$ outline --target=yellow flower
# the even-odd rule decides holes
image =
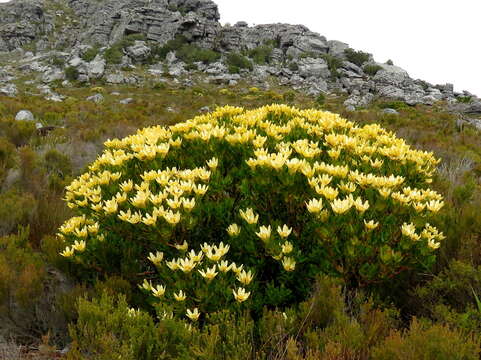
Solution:
[[[66,247],[60,254],[61,256],[65,257],[69,258],[67,257],[72,257],[74,254],[74,248]]]
[[[432,200],[425,204],[428,210],[433,212],[437,212],[444,206],[444,202],[439,200]]]
[[[214,245],[214,247],[213,247],[217,253],[218,252],[221,256],[224,256],[229,251],[230,247],[230,245],[224,245],[222,241],[219,245],[219,246]]]
[[[200,270],[197,271],[201,274],[201,276],[209,281],[210,281],[215,278],[218,274],[219,273],[215,271],[216,269],[216,265],[215,265],[211,268],[207,268],[206,271]]]
[[[178,266],[181,271],[185,273],[189,273],[190,272],[194,269],[197,264],[196,262],[191,259],[180,259],[178,262]]]
[[[188,253],[189,258],[196,262],[200,262],[203,258],[204,255],[202,251],[201,251],[198,253],[197,253],[193,250],[191,250],[189,254]]]
[[[172,198],[174,199],[168,198],[170,199],[166,199],[167,205],[174,210],[178,209],[182,204],[182,200],[177,197]]]
[[[151,252],[149,253],[148,260],[150,260],[154,265],[159,266],[162,261],[164,256],[163,252],[161,252],[157,251],[156,254],[154,254]]]
[[[195,207],[195,198],[187,199],[188,198],[183,198],[182,200],[182,204],[184,209],[189,212]]]
[[[356,208],[359,212],[364,213],[369,207],[369,203],[367,199],[364,203],[363,203],[361,198],[358,197],[353,203]]]
[[[231,270],[232,265],[228,265],[228,262],[224,260],[222,260],[218,266],[219,271],[224,272],[222,273],[226,273]]]
[[[387,198],[389,197],[391,193],[391,189],[387,188],[378,188],[378,191],[382,197],[386,199]]]
[[[88,236],[88,232],[87,227],[84,226],[82,229],[75,229],[75,235],[81,238],[86,238]]]
[[[218,159],[214,157],[215,158],[213,158],[208,161],[207,162],[208,167],[212,170],[215,170],[218,166]]]
[[[85,250],[86,244],[84,240],[81,240],[80,242],[76,240],[74,243],[74,245],[72,247],[75,251],[82,252]]]
[[[287,238],[291,233],[292,232],[292,228],[286,227],[288,226],[284,224],[282,228],[279,226],[277,227],[277,231],[279,235],[283,238]]]
[[[374,222],[374,220],[371,220],[368,222],[367,223],[365,219],[364,222],[364,223],[367,230],[372,230],[376,229],[379,225],[379,223],[378,222]]]
[[[238,212],[240,212],[240,216],[249,224],[255,224],[258,222],[259,216],[258,214],[255,214],[251,208],[247,208],[245,211],[241,210]]]
[[[184,251],[184,252],[188,250],[188,244],[186,240],[183,240],[185,241],[181,244],[176,244],[174,245],[177,250]]]
[[[331,207],[334,212],[338,214],[342,214],[348,211],[352,206],[352,199],[350,198],[343,199],[345,200],[336,199],[331,202]]]
[[[209,187],[210,186],[202,185],[197,185],[194,187],[194,191],[197,195],[201,196],[204,195],[207,191]]]
[[[168,267],[173,271],[175,271],[179,269],[180,268],[178,262],[175,260],[171,260],[173,261],[166,261],[167,268]]]
[[[237,274],[237,280],[242,283],[242,284],[247,285],[252,281],[253,277],[253,275],[250,270],[247,272],[244,271],[246,270],[243,270]],[[234,268],[233,271],[235,272]]]
[[[440,247],[440,243],[433,240],[434,239],[429,239],[428,242],[428,246],[432,249],[434,250],[439,248]]]
[[[179,212],[174,213],[170,210],[168,211],[166,211],[163,215],[163,217],[169,224],[174,225],[175,225],[180,222],[181,218],[181,216]]]
[[[155,225],[157,220],[157,215],[155,214],[151,215],[147,213],[145,217],[143,217],[142,222],[146,225],[150,226]]]
[[[314,214],[319,213],[322,209],[323,205],[322,203],[322,199],[312,199],[307,203],[306,201],[306,205],[309,212]]]
[[[159,285],[155,286],[157,287],[152,287],[151,291],[155,297],[160,298],[164,296],[165,292],[165,286]]]
[[[258,232],[256,232],[256,234],[261,240],[265,242],[266,241],[270,238],[271,234],[271,226],[269,225],[268,227],[264,226],[262,226],[260,227]]]
[[[293,244],[288,241],[285,242],[285,243],[281,245],[283,255],[284,254],[288,254],[292,252],[293,250]]]
[[[131,199],[131,204],[138,208],[145,208],[147,202],[150,195],[150,192],[138,191],[135,196],[135,197]]]
[[[185,293],[181,290],[180,289],[179,293],[174,293],[174,298],[176,301],[181,302],[185,300],[186,298],[186,297]]]
[[[96,222],[93,224],[88,226],[88,232],[93,235],[97,234],[99,230],[99,224],[100,223]]]
[[[148,282],[145,278],[142,284],[143,285],[139,285],[139,288],[143,289],[147,291],[151,291],[153,288],[153,286],[150,280]]]
[[[237,236],[239,235],[241,230],[239,226],[235,223],[230,225],[229,226],[227,229],[228,234],[233,237]]]
[[[282,264],[284,269],[289,272],[295,270],[296,263],[292,258],[288,257],[284,257],[282,260]]]
[[[250,292],[245,292],[247,291],[243,288],[239,288],[237,292],[234,290],[233,289],[233,293],[235,300],[239,302],[239,303],[243,302],[248,299],[249,295],[250,297]]]
[[[401,228],[402,234],[416,241],[420,239],[420,235],[416,234],[415,229],[416,231],[414,224],[410,223],[411,224],[404,223]]]
[[[200,314],[197,308],[196,308],[192,311],[189,309],[187,309],[186,315],[189,319],[193,321],[197,321],[200,315]]]

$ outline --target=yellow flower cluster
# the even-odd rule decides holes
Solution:
[[[164,262],[166,267],[173,271],[179,270],[186,274],[191,274],[195,268],[199,268],[203,265],[206,265],[204,269],[198,269],[197,272],[202,278],[209,282],[216,278],[221,273],[226,274],[232,271],[235,276],[236,280],[244,286],[250,285],[254,277],[252,270],[246,271],[243,265],[237,265],[233,262],[229,264],[229,262],[221,259],[230,251],[230,246],[221,242],[218,246],[205,243],[200,246],[200,251],[197,252],[192,249],[185,258],[175,258],[169,261]],[[158,285],[154,286],[151,281],[145,280],[139,287],[149,292],[154,296],[160,299],[166,295],[166,286],[162,285]],[[164,253],[158,251],[155,253],[150,253],[147,259],[159,268],[163,265]],[[237,290],[233,290],[234,299],[239,302],[247,300],[251,293],[242,288],[238,288]],[[182,290],[172,293],[174,300],[181,303],[187,299],[187,294]],[[208,259],[211,265],[206,264],[206,259]],[[182,251],[186,251],[187,247],[186,245]]]
[[[240,159],[250,171],[266,170],[278,174],[288,175],[289,180],[301,176],[317,196],[306,200],[307,211],[322,220],[348,213],[353,208],[360,217],[360,223],[374,211],[375,203],[366,194],[372,192],[393,204],[411,207],[422,216],[439,211],[444,204],[439,194],[422,186],[430,183],[439,161],[429,152],[412,149],[405,141],[376,124],[360,126],[333,113],[312,109],[303,110],[275,104],[252,110],[227,106],[168,127],[156,126],[139,130],[136,134],[120,139],[113,139],[105,142],[106,149],[91,165],[88,172],[73,181],[66,189],[65,198],[69,207],[85,215],[68,220],[60,229],[59,234],[68,245],[61,255],[68,257],[89,248],[90,240],[101,241],[108,236],[108,228],[103,229],[104,223],[118,222],[144,227],[145,231],[161,226],[174,226],[189,218],[189,214],[200,206],[219,167],[226,167],[220,154],[186,169],[165,166],[190,154],[182,154],[182,149],[190,144],[201,144],[204,149],[242,148],[246,157]],[[168,262],[173,269],[192,271],[199,263],[188,257]],[[240,217],[250,225],[259,223],[259,215],[250,208],[240,210]],[[278,257],[287,271],[294,270],[295,260],[284,256],[291,245],[286,243]],[[267,242],[275,231],[268,225],[259,227],[256,235]],[[439,239],[438,233],[431,228],[425,237],[433,250]],[[206,278],[214,279],[218,270],[222,271],[218,265],[202,270]],[[212,247],[212,251],[202,254],[213,261],[220,261],[223,255]],[[410,173],[416,173],[420,189],[411,187],[407,178]],[[383,227],[373,220],[363,223],[368,232]],[[240,235],[240,227],[233,223],[227,230],[230,237]],[[156,265],[163,260],[153,253],[151,260]],[[282,228],[279,236],[286,238],[291,233]],[[403,233],[414,234],[409,227]]]

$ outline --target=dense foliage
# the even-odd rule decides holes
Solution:
[[[99,82],[89,87],[55,85],[54,90],[68,98],[63,102],[49,102],[38,96],[2,97],[0,105],[0,231],[0,358],[24,358],[19,354],[28,349],[36,349],[34,358],[49,359],[61,357],[58,352],[68,345],[70,359],[314,359],[478,359],[480,352],[481,315],[479,299],[481,292],[481,215],[481,160],[480,133],[469,127],[457,130],[454,115],[446,113],[442,104],[412,107],[402,102],[380,100],[362,110],[351,112],[343,110],[344,97],[328,95],[319,99],[273,84],[269,90],[241,84],[224,89],[203,83],[192,87],[151,81],[141,88],[126,85],[112,86]],[[190,243],[186,252],[161,245],[142,250],[143,254],[126,258],[133,263],[131,270],[111,255],[104,266],[93,266],[92,243],[87,237],[85,252],[72,258],[59,256],[71,243],[54,236],[60,224],[79,210],[67,208],[63,189],[93,161],[107,138],[123,138],[144,127],[175,124],[198,115],[200,107],[233,104],[250,110],[274,102],[286,102],[302,109],[316,108],[338,113],[359,129],[381,125],[398,143],[395,133],[416,149],[434,151],[441,159],[431,184],[421,183],[418,188],[435,190],[443,194],[445,206],[419,221],[415,210],[393,228],[402,234],[402,224],[412,222],[421,236],[424,221],[442,230],[446,237],[436,251],[426,247],[428,254],[436,254],[436,263],[431,269],[423,266],[403,269],[391,279],[369,280],[359,286],[356,279],[344,281],[344,275],[334,272],[311,279],[309,294],[302,299],[302,285],[287,281],[291,275],[302,282],[307,264],[303,262],[307,241],[302,243],[293,224],[318,221],[305,205],[313,198],[323,198],[323,210],[330,210],[329,227],[350,214],[354,224],[362,225],[355,204],[347,214],[334,215],[330,201],[315,191],[304,174],[297,173],[291,176],[304,181],[304,190],[297,189],[299,216],[293,219],[275,215],[275,220],[293,230],[287,239],[294,247],[287,256],[297,261],[292,272],[285,271],[282,263],[270,257],[269,249],[255,233],[271,222],[256,202],[251,208],[259,216],[258,225],[248,225],[237,210],[247,210],[243,204],[219,220],[220,230],[208,245],[230,245],[229,250],[216,265],[217,274],[210,282],[199,273],[214,265],[204,252],[202,261],[189,274],[168,269],[167,261],[188,257],[192,249],[199,255],[200,244]],[[205,143],[198,139],[197,148],[185,137],[180,147],[171,147],[164,161],[173,155],[197,159],[189,168],[202,167],[211,173],[206,194],[197,198],[190,215],[202,223],[209,223],[213,218],[203,219],[196,212],[205,211],[206,202],[218,206],[210,196],[217,185],[241,195],[241,189],[216,182],[220,173],[231,169],[223,153],[212,155]],[[385,171],[404,176],[386,168],[403,161],[389,161],[377,153],[372,160],[385,159],[380,170],[359,158],[356,166],[347,159],[357,156],[343,149],[337,161],[329,156],[325,134],[316,138],[326,157],[311,162],[334,164],[346,161],[350,171],[366,166],[365,174]],[[232,271],[221,273],[222,262],[241,264],[233,255],[252,259],[251,254],[238,254],[240,240],[258,244],[259,251],[244,269],[253,273],[251,284],[243,285]],[[253,145],[248,156],[233,162],[240,165],[251,188],[259,186],[257,170],[280,182],[282,172],[262,166],[252,170],[245,161],[256,157]],[[383,216],[377,218],[376,206],[396,199],[383,199],[376,194],[364,216],[380,223],[371,235],[387,230]],[[258,308],[264,297],[274,299],[273,292],[281,283],[294,294],[280,305]],[[30,108],[37,122],[54,128],[42,135],[35,130],[35,122],[14,121],[16,112]],[[271,262],[272,286],[267,290],[262,262]],[[106,99],[101,105],[84,99],[100,90]],[[131,226],[138,238],[143,237],[143,225],[117,221],[123,226]],[[239,236],[232,239],[226,230],[233,222],[241,228]],[[34,86],[21,83],[29,79],[27,73],[18,84],[22,91],[34,91]],[[356,184],[353,200],[370,191]],[[280,153],[266,133],[269,154]],[[276,184],[265,193],[277,194],[288,190]],[[159,297],[151,290],[139,289],[144,279],[155,288]],[[341,181],[354,182],[333,176],[329,186],[338,187]],[[201,314],[196,322],[187,318],[187,308],[195,318],[195,306]],[[214,157],[219,161],[216,170],[210,169],[206,162]],[[275,223],[271,228],[272,240],[281,240]],[[132,104],[118,105],[121,97],[134,97]],[[177,235],[185,226],[183,216],[174,229]],[[396,108],[400,115],[384,114],[383,108]],[[214,302],[201,297],[211,289]],[[241,304],[234,298],[233,288],[239,300],[251,293]],[[294,148],[289,158],[302,157]],[[344,200],[349,194],[341,191],[337,197]],[[392,209],[404,209],[396,200]],[[310,242],[324,246],[321,238]],[[420,257],[428,266],[432,259]],[[163,255],[158,267],[151,260],[159,259]],[[173,277],[179,278],[179,287],[173,283]],[[164,223],[163,217],[158,217],[157,225]],[[184,152],[188,145],[195,153]],[[408,186],[403,183],[394,192]],[[223,126],[234,131],[226,121]]]
[[[427,221],[443,207],[442,196],[428,187],[438,162],[431,153],[414,150],[392,134],[376,125],[358,126],[332,113],[273,105],[250,111],[233,107],[219,108],[213,113],[171,126],[146,128],[127,138],[110,140],[105,143],[107,150],[90,166],[88,171],[67,187],[66,200],[78,214],[61,226],[59,235],[68,245],[61,255],[74,259],[87,268],[134,279],[137,273],[147,270],[145,258],[154,266],[159,277],[144,281],[142,288],[196,321],[199,313],[191,314],[191,307],[207,313],[249,300],[249,307],[259,311],[265,306],[285,306],[297,303],[309,295],[316,275],[323,273],[342,278],[349,284],[356,286],[388,281],[403,271],[426,270],[434,263],[434,253],[444,236]]]

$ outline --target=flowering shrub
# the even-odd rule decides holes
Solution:
[[[201,314],[216,309],[240,305],[259,310],[264,305],[283,306],[299,301],[308,295],[315,277],[321,272],[340,277],[355,285],[384,282],[403,271],[424,269],[432,264],[444,235],[428,222],[444,205],[441,195],[428,188],[438,162],[431,153],[411,149],[402,139],[374,124],[361,127],[332,113],[315,110],[301,110],[282,105],[272,105],[249,111],[229,106],[169,127],[157,126],[140,130],[134,135],[121,139],[108,140],[103,154],[78,178],[67,187],[66,201],[78,214],[62,225],[59,234],[67,246],[61,255],[103,273],[120,273],[134,281],[143,276],[140,287],[165,306],[165,316],[169,316],[167,309],[196,321]]]

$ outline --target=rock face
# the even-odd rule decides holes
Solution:
[[[101,79],[110,84],[139,84],[146,76],[133,73],[126,74],[121,71],[136,70],[139,64],[154,62],[148,70],[148,75],[157,78],[168,75],[186,86],[192,86],[192,72],[203,72],[206,82],[233,85],[244,79],[262,88],[268,88],[267,81],[273,77],[281,84],[317,97],[321,93],[335,92],[349,95],[344,105],[351,110],[366,106],[378,96],[403,101],[411,105],[421,104],[432,105],[441,100],[447,101],[460,111],[474,114],[481,113],[481,100],[469,93],[456,94],[451,84],[435,85],[412,79],[404,69],[393,65],[377,63],[370,54],[362,64],[347,54],[348,44],[335,40],[330,40],[302,25],[278,24],[259,25],[251,27],[245,22],[222,26],[217,5],[210,0],[66,0],[51,7],[53,0],[13,0],[0,4],[0,51],[15,53],[20,60],[7,69],[0,68],[0,95],[16,96],[18,90],[11,82],[15,77],[15,71],[33,73],[44,83],[61,82],[74,71],[65,71],[67,67],[75,68],[76,81],[87,83]],[[190,59],[177,50],[164,47],[171,40],[181,40],[192,46],[215,51],[220,54],[212,61]],[[233,53],[248,54],[248,66],[233,69],[227,58]],[[48,90],[41,90],[47,99],[60,102],[63,97]],[[374,73],[364,70],[368,64],[380,69]],[[468,96],[473,98],[470,104],[456,100]],[[187,53],[194,54],[191,47]]]

